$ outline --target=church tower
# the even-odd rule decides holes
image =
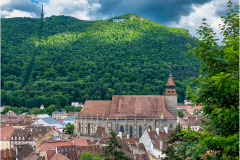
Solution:
[[[172,74],[170,69],[170,73],[167,84],[166,83],[165,99],[165,105],[168,111],[174,115],[175,116],[177,116],[177,97],[176,86],[173,80]]]

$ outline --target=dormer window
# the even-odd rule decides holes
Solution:
[[[4,137],[4,141],[5,140],[8,138]]]
[[[19,140],[21,140],[21,137],[19,137]]]
[[[25,140],[24,136],[22,139],[23,140]]]
[[[17,140],[17,137],[15,137],[15,140]]]
[[[13,140],[13,137],[11,137],[11,140]]]

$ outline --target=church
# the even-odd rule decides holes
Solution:
[[[143,133],[146,129],[150,129],[154,130],[157,128],[164,129],[162,128],[167,127],[170,129],[174,129],[177,124],[177,96],[176,87],[173,80],[172,74],[170,73],[166,87],[165,95],[113,95],[111,100],[87,100],[84,105],[80,113],[75,116],[74,132],[79,134],[81,136],[94,136],[98,126],[104,127],[106,132],[108,132],[108,128],[112,128],[116,133],[122,132],[123,137],[128,138],[137,138],[141,137]]]

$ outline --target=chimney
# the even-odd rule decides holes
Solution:
[[[163,148],[163,141],[161,139],[160,144],[160,149],[162,152]]]
[[[168,134],[168,127],[164,127],[165,133]]]
[[[156,128],[157,135],[159,136],[159,128]]]
[[[58,154],[58,150],[56,145],[56,154]]]

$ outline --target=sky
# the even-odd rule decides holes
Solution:
[[[183,28],[188,30],[190,34],[196,37],[200,37],[196,33],[196,31],[201,25],[203,17],[207,19],[207,23],[211,26],[216,33],[217,38],[222,39],[222,37],[220,34],[219,24],[221,24],[221,16],[224,16],[226,13],[228,0],[1,0],[1,18],[24,17],[40,17],[41,11],[41,5],[44,4],[44,11],[45,17],[49,17],[53,15],[63,15],[75,17],[79,19],[86,20],[96,20],[107,19],[116,16],[122,15],[126,13],[135,13],[143,17],[151,20],[157,23],[171,27],[178,28]],[[233,4],[238,4],[238,0],[232,0]]]

